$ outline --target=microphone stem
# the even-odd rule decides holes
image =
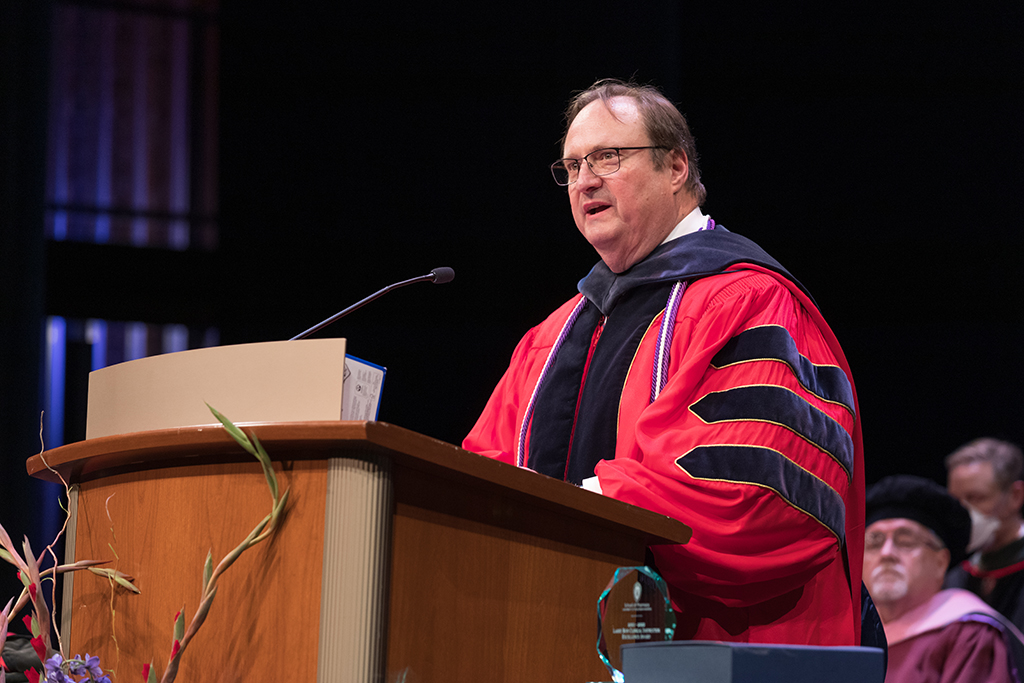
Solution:
[[[434,272],[426,275],[420,276],[386,286],[373,294],[361,300],[323,321],[313,326],[288,340],[291,341],[303,339],[338,320],[339,319],[382,296],[392,290],[408,285],[423,281],[432,281],[435,277]]]

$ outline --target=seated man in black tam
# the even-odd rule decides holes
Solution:
[[[921,682],[964,683],[989,683],[1017,681],[1009,654],[1014,628],[974,594],[960,589],[940,590],[949,564],[963,560],[972,525],[967,511],[937,483],[918,477],[902,475],[887,478],[868,488],[866,496],[866,533],[863,577],[885,628],[888,645],[887,683]]]

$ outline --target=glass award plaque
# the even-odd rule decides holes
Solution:
[[[619,567],[598,600],[598,654],[608,669],[615,683],[623,683],[622,663],[620,648],[623,644],[666,641],[672,640],[676,625],[675,615],[669,598],[667,584],[654,570],[648,567]]]

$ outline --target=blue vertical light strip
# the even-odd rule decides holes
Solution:
[[[72,58],[67,47],[71,42],[68,38],[69,28],[66,10],[56,10],[55,16],[54,38],[52,44],[52,57],[50,96],[50,121],[48,127],[49,134],[50,176],[48,183],[52,201],[58,204],[66,204],[69,198],[69,147],[71,118],[74,108],[68,105],[68,87],[67,80],[68,63]],[[57,210],[53,214],[52,233],[47,236],[58,241],[66,239],[67,229],[67,212]]]
[[[58,316],[48,316],[46,324],[46,343],[44,408],[42,441],[41,448],[48,450],[64,445],[65,360],[66,356],[66,319]],[[56,538],[61,528],[63,521],[61,514],[63,504],[60,500],[64,492],[60,486],[45,482],[37,482],[37,492],[43,497],[43,503],[35,507],[39,517],[37,528],[42,540]]]
[[[162,331],[163,336],[162,343],[162,349],[163,353],[170,353],[187,350],[188,346],[188,328],[184,325],[169,324],[163,326]]]
[[[107,366],[107,321],[98,319],[89,319],[86,323],[86,340],[90,344],[91,354],[91,370],[93,371],[101,369]]]
[[[132,192],[133,208],[143,212],[149,208],[149,164],[148,113],[149,39],[152,20],[145,17],[139,17],[132,21],[134,52],[132,119]],[[147,218],[139,216],[133,220],[131,242],[135,246],[149,246],[149,226]]]
[[[125,360],[136,360],[147,356],[147,345],[148,337],[146,324],[139,322],[130,322],[125,325]]]
[[[44,418],[43,439],[47,449],[54,448],[63,445],[64,431],[65,371],[66,343],[66,322],[64,318],[50,315],[47,319],[46,334],[46,389],[44,399]]]
[[[113,204],[112,190],[115,105],[115,56],[117,15],[112,12],[101,12],[99,18],[101,35],[99,43],[99,58],[98,73],[96,180],[95,196],[96,206],[102,210],[97,214],[94,229],[94,242],[102,245],[110,241],[111,216],[105,210]]]
[[[170,155],[169,192],[170,210],[174,213],[187,214],[189,210],[190,170],[189,112],[191,108],[189,82],[190,35],[188,21],[176,20],[171,23],[172,39],[170,49],[171,56],[170,103]],[[189,247],[190,236],[189,221],[175,218],[169,224],[168,245],[171,249],[184,250]]]

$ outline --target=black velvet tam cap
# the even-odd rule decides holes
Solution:
[[[970,539],[971,525],[970,515],[964,507],[941,486],[931,480],[911,475],[894,475],[883,479],[866,490],[866,527],[882,519],[903,518],[913,520],[934,531],[951,553],[951,566],[958,564],[966,557],[966,547]]]

